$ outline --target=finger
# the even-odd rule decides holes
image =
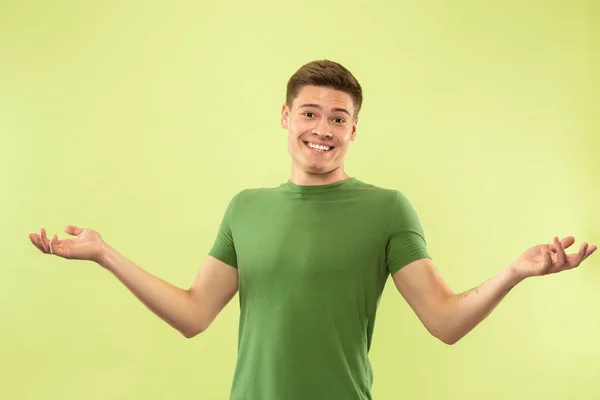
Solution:
[[[72,225],[69,225],[65,227],[64,231],[69,234],[75,236],[76,236],[82,233],[83,231],[83,229],[77,227]]]
[[[575,242],[575,238],[572,236],[569,236],[562,238],[560,241],[564,249],[566,249],[573,245]]]
[[[44,253],[46,253],[46,252],[41,242],[41,237],[37,234],[32,233],[28,235],[30,236],[29,237],[34,246]]]
[[[597,250],[597,246],[593,245],[591,247],[590,245],[587,249],[584,259],[588,257],[592,254]]]
[[[41,239],[41,243],[44,249],[44,251],[48,252],[49,251],[49,247],[48,240],[46,234],[46,230],[43,228],[41,228],[40,239]]]
[[[557,250],[553,244],[549,245],[548,245],[545,247],[547,251],[548,251],[552,254],[556,254]]]
[[[575,243],[575,238],[572,236],[567,236],[560,240],[561,243],[564,249],[568,249],[571,245]],[[547,248],[554,254],[556,254],[558,250],[556,247],[554,243]]]
[[[568,267],[566,268],[574,268],[578,266],[585,258],[588,248],[588,243],[584,242],[580,247],[580,248],[577,254],[569,260]]]
[[[566,263],[567,261],[567,257],[565,251],[561,242],[558,238],[559,237],[554,237],[554,242],[553,244],[556,250],[556,258],[557,262],[556,263],[559,268],[563,267]]]
[[[55,250],[58,243],[58,239],[57,235],[54,235],[49,243],[49,247],[51,255],[52,254],[56,254]]]
[[[548,273],[550,271],[553,264],[551,253],[549,249],[545,246],[543,246],[541,250],[542,252],[542,269],[544,274]]]

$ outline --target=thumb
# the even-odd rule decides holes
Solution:
[[[69,225],[65,227],[64,231],[68,234],[76,236],[82,233],[83,231],[83,229],[77,227],[72,225]]]

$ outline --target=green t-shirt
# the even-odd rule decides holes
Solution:
[[[429,257],[422,228],[417,214],[406,197],[398,191],[376,187],[353,178],[332,184],[313,186],[299,186],[290,181],[274,188],[246,189],[235,195],[227,208],[210,255],[238,269],[240,310],[238,356],[230,400],[372,400],[371,389],[373,376],[368,354],[370,348],[377,309],[385,283],[391,273],[416,260]]]

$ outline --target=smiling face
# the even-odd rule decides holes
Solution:
[[[356,136],[356,127],[358,120],[355,116],[355,109],[352,98],[349,94],[329,87],[321,86],[305,85],[300,89],[291,106],[284,104],[282,108],[281,123],[282,127],[288,131],[288,150],[292,158],[292,172],[291,181],[300,185],[317,185],[337,182],[348,177],[344,170],[344,158],[347,152],[350,141],[354,141]]]

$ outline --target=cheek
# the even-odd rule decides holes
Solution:
[[[294,122],[289,125],[288,134],[290,140],[292,140],[297,141],[301,136],[305,134],[308,128],[304,124],[296,122],[294,124]]]
[[[300,149],[299,135],[290,128],[288,131],[287,145],[289,153],[290,152],[298,152]]]
[[[289,125],[290,131],[297,134],[301,134],[306,128],[306,123],[302,121],[296,120],[292,120]]]
[[[352,138],[352,132],[347,130],[348,129],[343,129],[336,135],[341,146],[346,147],[350,142]]]

